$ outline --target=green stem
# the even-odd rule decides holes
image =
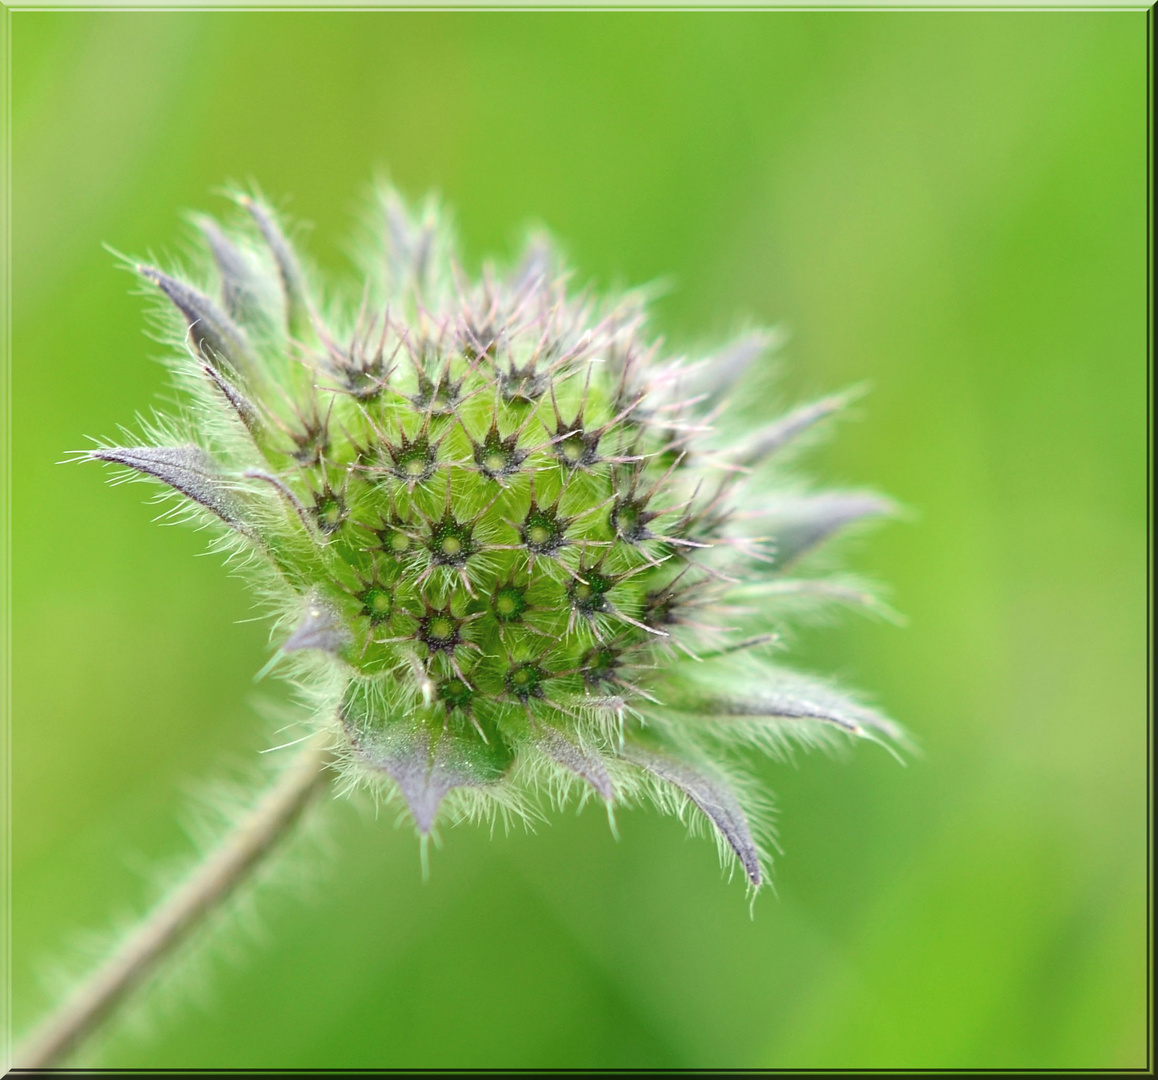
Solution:
[[[15,1055],[15,1066],[24,1069],[56,1068],[156,968],[160,961],[194,930],[268,855],[327,781],[327,740],[318,734],[312,737],[225,840],[193,869],[189,877],[161,902],[115,951],[53,1014],[32,1033]]]

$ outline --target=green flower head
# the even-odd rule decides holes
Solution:
[[[780,665],[779,627],[826,601],[875,605],[870,593],[852,579],[832,576],[812,555],[846,525],[892,511],[887,500],[859,492],[809,492],[777,466],[787,452],[852,398],[838,394],[755,423],[736,390],[751,364],[774,346],[775,334],[757,330],[694,362],[665,356],[647,328],[642,297],[572,293],[550,243],[537,236],[509,268],[486,266],[477,282],[463,274],[446,219],[430,200],[414,213],[391,190],[383,190],[357,293],[341,298],[322,290],[265,201],[239,193],[230,225],[198,220],[206,244],[200,272],[176,277],[148,264],[133,268],[160,297],[183,411],[155,424],[138,446],[102,446],[87,455],[168,484],[241,563],[274,615],[275,667],[306,689],[315,725],[332,733],[334,762],[352,785],[369,784],[406,807],[423,836],[446,818],[534,814],[543,801],[595,798],[612,808],[644,801],[709,824],[754,887],[767,878],[765,799],[743,767],[744,752],[783,753],[845,737],[897,741],[901,733],[877,712]]]

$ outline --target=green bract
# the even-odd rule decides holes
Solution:
[[[317,724],[332,729],[340,769],[403,799],[423,835],[445,814],[529,813],[539,792],[557,800],[593,794],[610,806],[649,798],[680,814],[693,806],[709,820],[755,887],[764,879],[759,792],[740,770],[734,751],[748,746],[772,754],[839,735],[898,738],[899,732],[876,712],[774,664],[777,623],[819,601],[872,603],[856,582],[808,571],[809,555],[841,527],[891,509],[886,500],[860,493],[809,493],[778,479],[772,457],[847,403],[851,395],[836,395],[753,426],[734,414],[732,386],[773,343],[772,333],[753,332],[704,360],[665,359],[647,334],[641,298],[569,294],[549,243],[534,239],[513,268],[468,281],[456,262],[451,235],[432,203],[415,215],[387,190],[357,297],[325,300],[268,205],[242,194],[234,227],[199,221],[211,257],[194,283],[142,264],[135,270],[172,304],[166,315],[187,411],[157,424],[147,446],[98,448],[89,455],[163,481],[220,528],[224,547],[249,556],[246,566],[275,612],[279,664],[310,692]]]

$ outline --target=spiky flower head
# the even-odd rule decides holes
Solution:
[[[485,268],[478,282],[463,274],[446,219],[431,200],[412,213],[392,190],[382,190],[357,296],[323,294],[268,203],[240,192],[230,226],[198,218],[207,253],[200,271],[182,276],[134,262],[138,275],[166,301],[162,315],[184,411],[155,421],[140,446],[102,446],[87,455],[167,484],[240,562],[276,616],[274,665],[308,693],[315,724],[332,730],[337,764],[352,784],[368,783],[406,806],[424,837],[443,818],[532,813],[541,800],[596,797],[609,807],[645,800],[714,828],[725,857],[735,856],[753,887],[766,877],[764,800],[738,759],[745,748],[776,755],[843,736],[895,740],[900,733],[878,713],[778,664],[777,627],[804,605],[873,602],[857,582],[824,574],[809,557],[832,535],[855,521],[890,511],[886,500],[862,493],[808,491],[785,479],[775,459],[851,399],[838,394],[753,424],[753,408],[737,409],[733,387],[776,335],[754,330],[706,359],[667,358],[646,329],[643,297],[573,293],[548,241],[536,236],[510,269]]]

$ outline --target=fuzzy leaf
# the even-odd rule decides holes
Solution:
[[[509,283],[513,293],[519,295],[529,288],[541,288],[551,283],[558,272],[553,245],[545,234],[537,234],[530,237],[509,279]]]
[[[713,716],[770,718],[780,720],[812,720],[833,725],[853,735],[864,737],[871,731],[896,739],[901,738],[901,732],[895,725],[874,711],[832,694],[826,694],[823,699],[786,692],[769,691],[755,696],[734,697],[721,696],[683,704],[681,711]]]
[[[281,648],[286,652],[313,649],[337,655],[350,641],[350,635],[338,612],[326,601],[316,595],[309,598],[302,618],[297,627]]]
[[[267,208],[248,196],[241,196],[238,200],[249,212],[254,219],[275,261],[282,289],[285,311],[286,327],[291,336],[304,337],[311,324],[304,277],[296,255],[274,217]]]
[[[764,525],[770,532],[774,550],[774,565],[777,570],[783,569],[828,539],[841,529],[859,520],[895,512],[894,503],[873,494],[835,492],[788,500],[761,515]]]
[[[768,666],[749,657],[736,655],[684,670],[688,680],[678,698],[677,711],[709,718],[716,723],[705,731],[724,740],[740,740],[778,753],[790,742],[821,746],[825,741],[825,729],[842,731],[850,735],[910,747],[905,731],[874,709],[862,704],[822,680]]]
[[[473,732],[460,736],[446,730],[434,735],[424,727],[413,728],[396,722],[383,728],[367,728],[354,717],[355,710],[347,708],[343,716],[354,751],[363,764],[390,777],[398,786],[421,833],[430,833],[442,801],[449,792],[458,787],[487,787],[501,780],[512,759],[508,748],[492,736],[491,744],[483,744]]]
[[[802,578],[778,578],[770,581],[744,583],[735,590],[735,597],[746,599],[779,597],[789,599],[836,602],[862,608],[870,612],[900,625],[904,624],[904,618],[877,595],[872,586],[850,579]]]
[[[750,882],[757,887],[763,882],[758,849],[752,835],[745,815],[735,795],[725,780],[697,766],[628,743],[621,752],[625,759],[661,779],[678,787],[713,823],[736,854]]]
[[[250,433],[255,436],[262,430],[262,421],[255,406],[217,370],[211,364],[204,364],[203,371],[218,389]]]
[[[217,265],[221,280],[221,299],[226,313],[235,320],[243,322],[253,314],[258,305],[259,288],[254,274],[240,251],[211,218],[202,217],[197,219],[197,225],[205,237]]]
[[[387,286],[396,296],[411,288],[428,301],[434,300],[429,296],[436,274],[436,267],[445,260],[449,242],[440,223],[438,209],[433,200],[428,200],[417,213],[412,214],[393,190],[384,193],[381,202],[385,226],[385,266]]]
[[[246,374],[253,372],[255,364],[244,334],[240,327],[208,297],[195,288],[149,265],[138,265],[137,270],[140,275],[155,284],[180,311],[188,323],[193,345],[204,359],[215,366],[223,360],[236,371]]]
[[[735,459],[739,464],[750,467],[755,466],[790,443],[806,431],[824,419],[842,410],[863,392],[859,387],[848,391],[827,396],[816,401],[798,407],[769,423],[751,435],[735,455]]]
[[[596,754],[590,753],[564,736],[554,728],[544,727],[537,741],[538,748],[556,763],[572,772],[591,785],[606,802],[614,800],[615,790],[601,758]]]
[[[783,338],[777,330],[759,329],[747,333],[727,345],[705,364],[701,381],[705,396],[699,408],[707,411],[717,404],[749,368],[752,362],[779,344]],[[698,388],[692,387],[693,393]]]
[[[216,514],[226,524],[251,540],[260,539],[246,518],[244,505],[220,474],[211,458],[198,447],[189,445],[178,447],[103,447],[89,452],[89,458],[123,465],[159,480]]]

